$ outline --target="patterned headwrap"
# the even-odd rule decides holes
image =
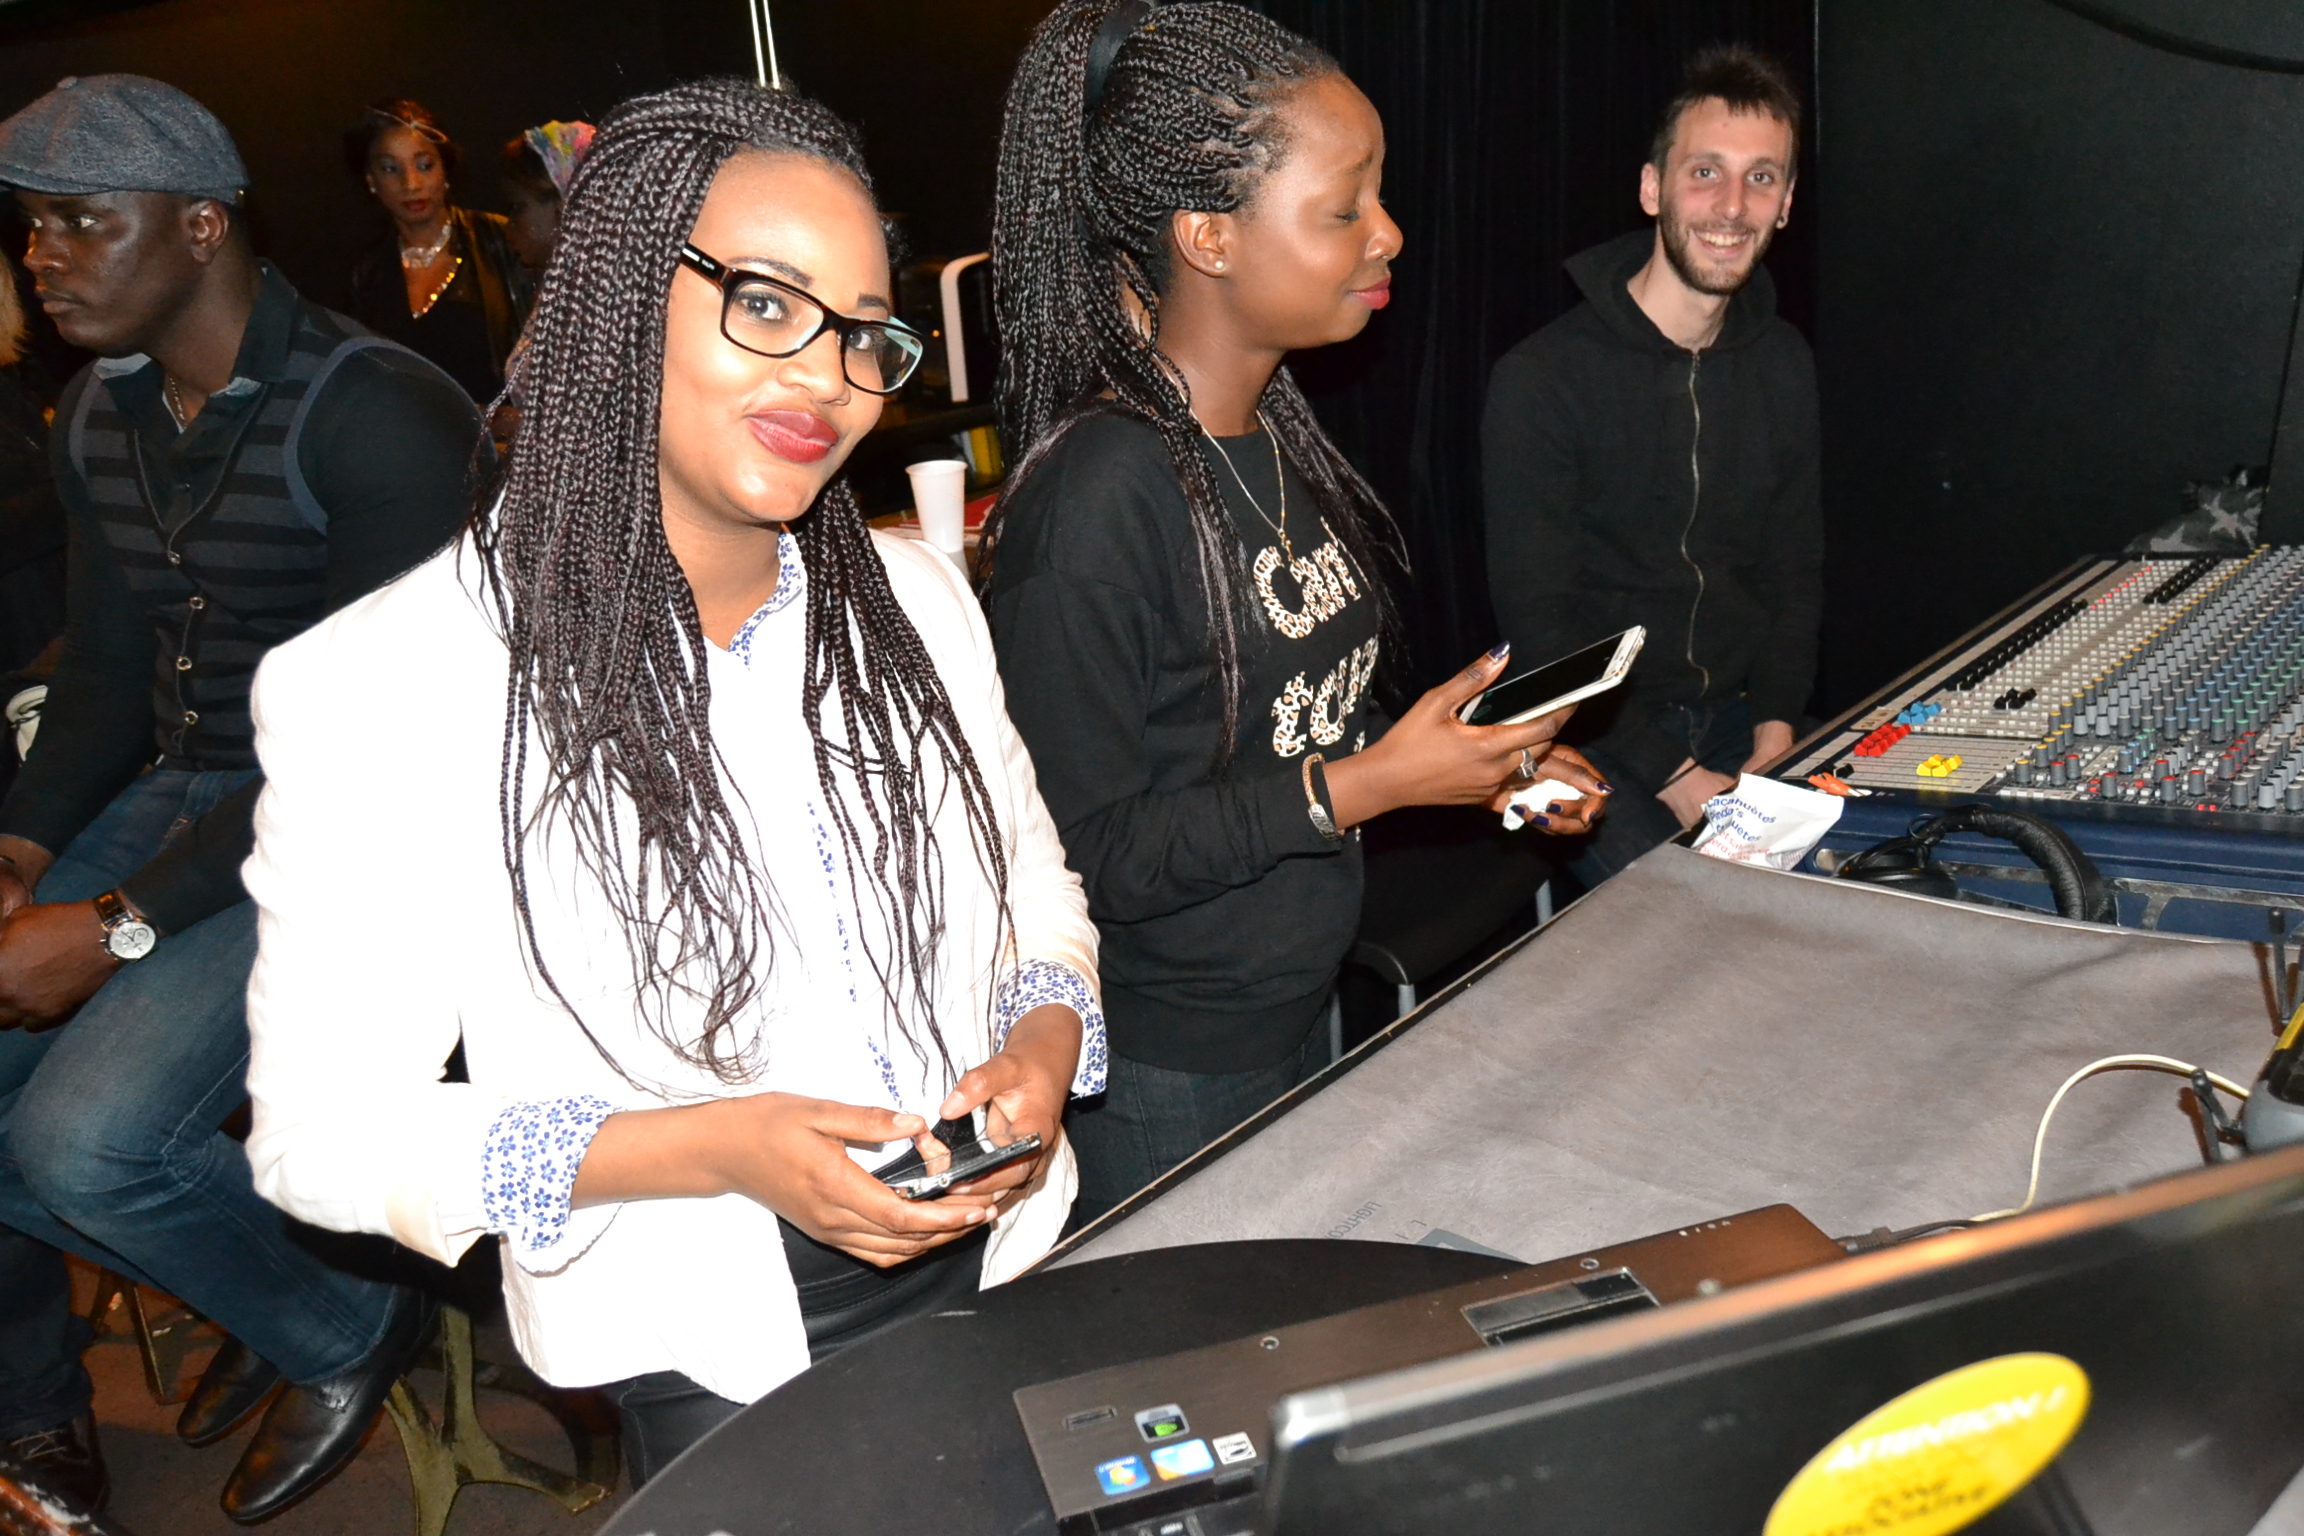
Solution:
[[[565,198],[578,165],[594,139],[595,129],[590,123],[554,121],[524,130],[524,139],[541,161],[558,192]]]

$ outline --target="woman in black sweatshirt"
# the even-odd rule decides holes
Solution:
[[[1420,700],[1380,741],[1368,741],[1367,702],[1389,606],[1380,582],[1399,564],[1395,536],[1375,493],[1325,438],[1282,360],[1287,352],[1351,338],[1386,301],[1400,234],[1379,201],[1383,126],[1367,100],[1322,51],[1236,4],[1070,0],[1039,26],[1012,82],[1003,131],[993,257],[1004,439],[1019,466],[987,526],[985,588],[1007,699],[1098,925],[1112,1076],[1104,1103],[1067,1120],[1082,1166],[1076,1217],[1092,1219],[1300,1080],[1361,908],[1357,824],[1402,804],[1503,804],[1522,773],[1559,777],[1587,791],[1549,817],[1553,832],[1583,831],[1607,793],[1580,758],[1550,743],[1564,715],[1515,726],[1465,727],[1454,713],[1504,669],[1502,646]]]

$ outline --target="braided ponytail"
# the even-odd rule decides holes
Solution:
[[[771,889],[749,859],[710,732],[707,654],[694,596],[664,534],[657,461],[667,303],[679,256],[719,166],[743,149],[809,156],[870,182],[852,129],[810,99],[718,79],[630,100],[606,118],[567,195],[561,235],[514,369],[525,417],[498,484],[477,504],[470,531],[510,654],[501,790],[502,848],[525,941],[538,973],[613,1067],[633,1081],[571,1005],[539,947],[530,902],[530,843],[548,824],[563,824],[581,867],[598,881],[627,940],[645,1025],[681,1060],[734,1084],[758,1075],[762,1045],[736,1031],[772,966]],[[1007,923],[1007,854],[983,777],[924,644],[896,599],[847,482],[836,478],[792,528],[807,573],[802,717],[861,916],[867,885],[886,916],[887,954],[869,944],[875,924],[858,923],[890,1017],[925,1065],[929,1048],[956,1075],[931,1003],[943,929],[943,867],[931,825],[930,791],[959,793],[977,858]],[[691,1036],[674,1025],[674,999],[702,1000],[703,1026]],[[529,803],[530,742],[544,756],[541,794]],[[843,736],[828,742],[822,727],[826,699],[836,698]],[[852,790],[870,830],[849,812]]]
[[[1211,656],[1223,703],[1218,766],[1236,755],[1243,689],[1239,614],[1268,623],[1248,597],[1241,540],[1203,451],[1186,384],[1155,350],[1175,211],[1232,212],[1244,206],[1286,149],[1281,110],[1297,87],[1338,72],[1335,61],[1308,41],[1240,5],[1193,0],[1157,6],[1118,42],[1098,36],[1117,11],[1121,27],[1144,11],[1139,0],[1066,0],[1034,32],[1011,83],[1003,122],[993,234],[993,292],[1001,352],[998,398],[1003,438],[1018,466],[984,527],[980,567],[987,590],[1009,502],[1073,420],[1105,410],[1144,422],[1158,432],[1185,495],[1206,607]],[[1288,369],[1281,367],[1259,402],[1281,451],[1306,481],[1327,525],[1361,569],[1372,574],[1402,562],[1391,520],[1373,490],[1325,436]],[[1091,103],[1089,75],[1110,52]],[[1376,598],[1387,623],[1391,605],[1378,579]]]

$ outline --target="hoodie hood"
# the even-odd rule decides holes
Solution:
[[[1610,333],[1624,344],[1639,351],[1684,356],[1686,351],[1664,335],[1631,298],[1627,285],[1655,251],[1653,224],[1583,251],[1563,264]],[[1756,266],[1748,283],[1730,298],[1719,336],[1706,351],[1715,353],[1744,347],[1765,333],[1777,310],[1772,281],[1764,263]]]

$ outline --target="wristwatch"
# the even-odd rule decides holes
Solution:
[[[94,897],[94,906],[104,929],[102,944],[107,953],[120,961],[136,961],[151,953],[159,938],[158,930],[132,913],[117,890],[111,890]]]

